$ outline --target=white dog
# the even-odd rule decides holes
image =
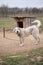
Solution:
[[[36,43],[37,45],[40,41],[39,30],[40,25],[41,27],[41,22],[38,20],[34,20],[36,21],[31,22],[32,25],[26,28],[21,28],[17,27],[12,30],[20,37],[20,46],[23,46],[24,41],[24,37],[25,37],[31,34],[36,40],[37,42]]]

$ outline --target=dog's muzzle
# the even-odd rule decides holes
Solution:
[[[20,34],[18,33],[20,32],[16,31],[17,34]]]

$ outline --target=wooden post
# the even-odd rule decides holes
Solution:
[[[5,39],[5,27],[3,27],[3,36]]]

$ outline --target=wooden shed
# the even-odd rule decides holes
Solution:
[[[29,17],[27,16],[16,16],[12,18],[16,19],[15,20],[15,24],[16,22],[15,26],[17,27],[24,28],[30,26],[32,21],[33,21],[37,18],[34,16]]]

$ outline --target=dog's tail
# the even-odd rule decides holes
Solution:
[[[41,22],[38,20],[34,20],[36,21],[31,22],[32,24],[37,26],[39,28],[41,26]]]

